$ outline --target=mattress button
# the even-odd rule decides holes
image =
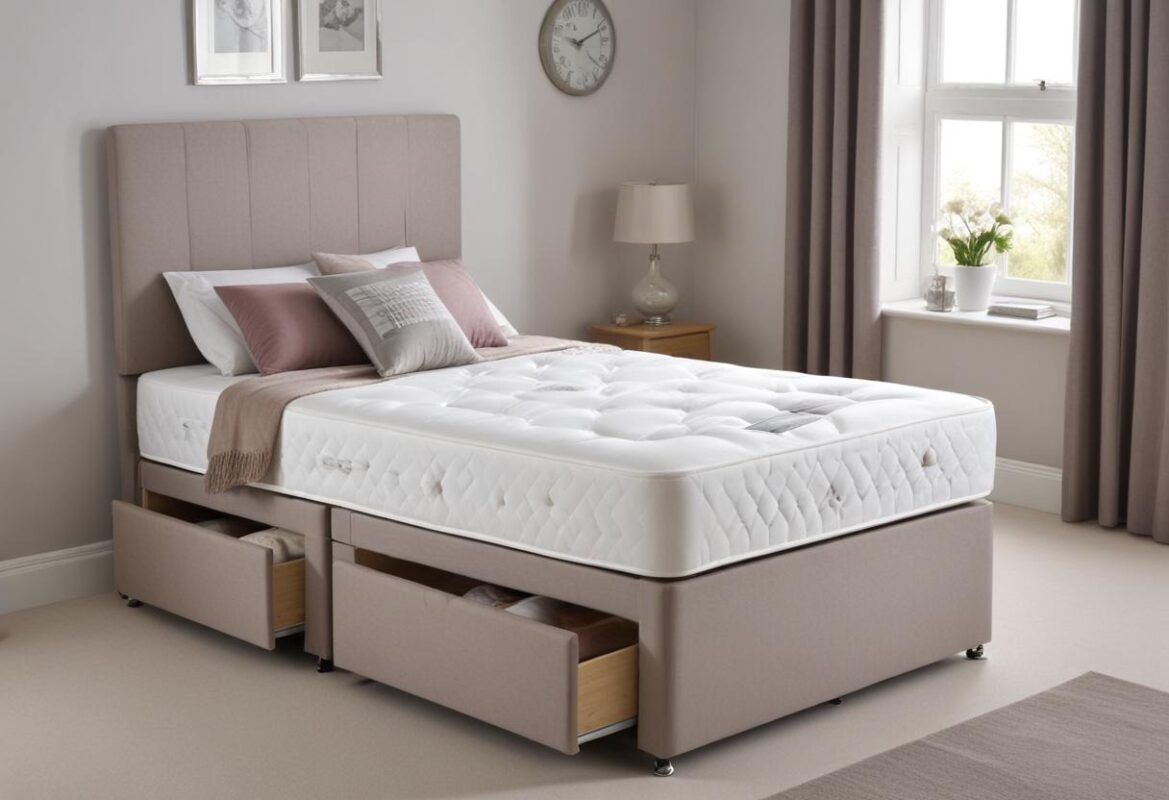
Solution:
[[[937,457],[935,451],[931,448],[925,451],[922,458],[922,467],[931,467],[937,465]]]

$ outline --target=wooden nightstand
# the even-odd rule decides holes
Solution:
[[[710,360],[712,356],[712,336],[715,326],[708,324],[675,323],[661,326],[638,325],[620,326],[610,324],[590,326],[591,339],[595,342],[615,345],[624,349],[636,350],[687,358]]]

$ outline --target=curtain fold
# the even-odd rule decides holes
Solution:
[[[1067,522],[1094,519],[1109,527],[1121,526],[1169,545],[1169,69],[1169,3],[1162,0],[1101,0],[1081,4],[1075,167],[1075,218],[1073,224],[1073,305],[1065,428],[1062,515]]]
[[[878,282],[877,207],[884,0],[792,0],[790,63],[784,345],[784,368],[805,372],[879,379],[881,364]]]

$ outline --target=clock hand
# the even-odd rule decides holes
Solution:
[[[595,58],[594,58],[592,54],[586,51],[586,54],[591,61],[598,67],[603,69],[603,65]]]
[[[575,42],[578,47],[581,46],[590,39],[600,33],[601,29],[599,26],[596,30],[587,36]]]

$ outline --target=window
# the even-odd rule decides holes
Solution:
[[[1074,80],[1077,26],[1077,0],[931,0],[929,8],[923,178],[923,269],[929,273],[955,264],[949,247],[935,236],[943,204],[953,200],[1002,205],[1014,224],[1014,248],[998,259],[997,294],[1061,301],[1070,300],[1072,168],[1075,104]]]

